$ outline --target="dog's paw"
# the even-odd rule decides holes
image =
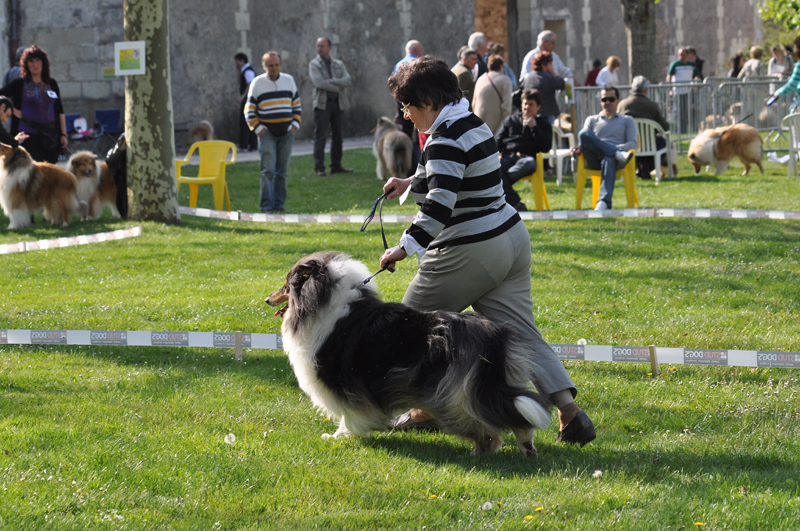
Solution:
[[[327,440],[334,439],[336,435],[332,434],[325,433],[321,435],[321,437],[323,440]]]
[[[521,452],[526,458],[537,458],[538,456],[537,451],[532,442],[526,442],[518,446]]]

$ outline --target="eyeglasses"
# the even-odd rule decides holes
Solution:
[[[617,101],[617,98],[615,97],[608,97],[604,98],[600,98],[602,99],[600,101],[604,103],[607,102],[613,102]]]
[[[412,104],[402,104],[401,109],[400,109],[402,114],[406,114],[408,111],[411,105]]]

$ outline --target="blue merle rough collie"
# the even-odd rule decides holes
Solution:
[[[518,340],[510,326],[473,314],[438,311],[421,312],[399,303],[381,302],[373,283],[363,284],[370,273],[365,265],[342,253],[325,250],[300,259],[288,273],[285,285],[268,297],[267,303],[276,307],[288,302],[275,314],[283,317],[282,328],[283,344],[302,390],[308,394],[316,406],[340,420],[338,430],[324,439],[357,435],[368,438],[374,430],[385,431],[394,416],[411,408],[418,408],[430,413],[436,418],[442,431],[474,441],[476,454],[492,453],[502,446],[501,431],[514,431],[520,452],[529,457],[537,456],[533,438],[536,429],[544,429],[550,425],[549,402],[541,390],[533,352]]]

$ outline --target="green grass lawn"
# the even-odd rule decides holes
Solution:
[[[336,429],[301,391],[282,351],[245,351],[244,363],[234,362],[232,349],[0,345],[0,529],[175,529],[775,529],[796,530],[800,521],[800,372],[788,369],[662,365],[658,379],[649,374],[649,365],[566,362],[579,389],[578,402],[595,420],[599,438],[583,449],[555,445],[556,427],[537,433],[538,460],[524,460],[509,433],[504,448],[492,456],[472,457],[469,443],[442,434],[384,433],[367,440],[323,441],[319,435]],[[526,222],[532,237],[534,313],[544,338],[553,343],[611,344],[800,351],[800,226],[797,221],[760,219],[612,218]],[[361,234],[357,224],[242,223],[184,216],[180,225],[103,219],[54,229],[41,221],[23,231],[6,231],[7,219],[0,216],[0,244],[106,231],[142,224],[142,237],[112,242],[0,256],[0,328],[280,332],[280,322],[262,300],[282,283],[289,268],[301,256],[324,248],[346,251],[375,269],[383,247],[376,222]],[[766,163],[766,175],[742,176],[738,161],[723,176],[693,175],[682,157],[679,179],[658,184],[637,180],[641,206],[800,210],[800,183],[786,177],[786,166]],[[346,151],[344,163],[358,171],[338,177],[315,177],[310,155],[292,159],[287,207],[293,213],[366,213],[381,191],[370,150]],[[234,210],[258,211],[258,163],[238,163],[228,170]],[[416,270],[409,259],[376,279],[385,300],[399,301]],[[547,189],[552,209],[574,209],[575,186],[569,176],[561,187],[548,175]],[[396,242],[405,225],[386,224],[388,240]],[[414,205],[391,203],[383,212],[416,212]],[[211,193],[202,188],[197,206],[211,208]],[[531,193],[520,183],[523,198],[532,207]],[[188,206],[188,189],[181,188],[180,203]],[[625,203],[621,185],[616,200]]]

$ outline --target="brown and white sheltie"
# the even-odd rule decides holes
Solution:
[[[719,175],[727,169],[730,162],[734,157],[738,157],[745,166],[744,176],[749,172],[751,164],[757,165],[763,175],[762,156],[762,139],[757,129],[745,124],[738,124],[703,131],[692,140],[689,148],[688,157],[694,168],[695,173],[699,173],[702,166],[707,165],[715,167],[715,175]]]
[[[9,229],[23,228],[30,224],[32,213],[43,207],[44,218],[53,225],[59,224],[68,225],[74,213],[78,213],[80,205],[77,196],[77,182],[74,175],[57,165],[44,162],[34,162],[27,151],[22,146],[14,147],[0,143],[0,155],[3,159],[0,165],[0,202],[6,215],[10,220]]]
[[[80,151],[71,156],[67,165],[68,170],[76,177],[78,186],[77,191],[78,200],[88,204],[88,211],[86,218],[93,220],[98,219],[102,214],[104,207],[108,206],[115,217],[119,218],[120,214],[116,205],[117,187],[114,178],[105,162],[101,162],[95,154],[89,151]]]
[[[502,445],[501,431],[510,429],[515,433],[518,447],[525,457],[536,457],[533,439],[535,429],[544,429],[550,424],[549,403],[539,384],[540,369],[533,360],[535,355],[516,335],[508,325],[473,314],[438,311],[421,312],[399,303],[386,303],[379,299],[374,285],[363,281],[371,274],[366,266],[343,253],[328,251],[313,254],[298,261],[288,274],[285,285],[266,299],[271,306],[287,305],[277,312],[284,317],[281,329],[283,344],[301,388],[318,408],[339,419],[338,431],[323,438],[336,438],[357,435],[367,438],[374,431],[387,431],[392,417],[411,408],[418,408],[433,414],[442,431],[474,441],[474,454],[491,454]]]

